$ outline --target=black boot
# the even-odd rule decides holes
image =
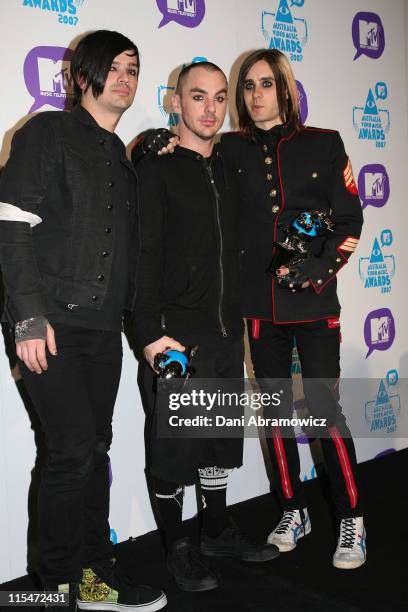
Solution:
[[[197,547],[193,545],[189,538],[186,537],[175,542],[169,551],[167,558],[167,568],[174,578],[176,583],[179,588],[185,591],[204,591],[214,589],[218,587],[218,582],[216,574],[210,569],[200,553]]]

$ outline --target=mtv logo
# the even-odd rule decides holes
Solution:
[[[359,20],[359,35],[360,47],[373,50],[379,50],[379,30],[380,32],[379,24],[375,22],[368,22],[364,20]]]
[[[44,92],[68,94],[72,92],[73,81],[70,72],[70,62],[62,61],[61,60],[55,61],[49,58],[38,57],[37,59],[40,91]]]
[[[387,343],[390,339],[390,325],[391,321],[390,317],[386,316],[371,319],[371,345]]]
[[[387,245],[388,246],[392,244],[392,241],[393,239],[391,231],[383,231],[381,237],[381,238],[383,245]]]
[[[379,200],[384,198],[384,191],[385,177],[382,172],[368,173],[367,172],[364,174],[365,194],[366,199],[377,199]]]
[[[195,16],[197,13],[196,0],[167,0],[167,8],[169,12],[181,12],[191,14],[191,16]]]

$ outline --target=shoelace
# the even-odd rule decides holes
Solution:
[[[283,516],[277,528],[275,529],[275,533],[279,534],[283,534],[287,532],[289,530],[290,526],[293,521],[296,514],[296,510],[292,511],[286,511]]]
[[[356,526],[356,522],[355,518],[351,518],[347,519],[343,519],[341,524],[340,543],[340,548],[353,548],[355,542]]]

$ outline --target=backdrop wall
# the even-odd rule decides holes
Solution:
[[[407,215],[405,181],[407,152],[407,63],[406,33],[408,28],[407,1],[401,0],[385,3],[380,0],[253,0],[249,2],[229,0],[138,0],[5,0],[1,3],[0,72],[3,89],[0,131],[3,135],[0,166],[7,162],[12,134],[34,112],[62,108],[73,87],[66,51],[86,31],[103,28],[119,30],[135,41],[141,50],[141,74],[136,101],[120,122],[118,133],[126,144],[147,127],[173,124],[177,119],[168,112],[168,100],[180,66],[202,56],[217,63],[229,74],[233,93],[240,58],[254,48],[274,46],[284,51],[291,60],[299,86],[303,118],[308,125],[340,129],[352,162],[365,216],[365,229],[357,251],[339,277],[339,289],[342,305],[342,372],[345,377],[380,377],[390,397],[399,397],[398,377],[408,376],[406,288],[402,265],[408,258],[406,234]],[[17,370],[10,371],[9,360],[0,346],[0,582],[26,573],[28,508],[27,498],[37,450],[29,417],[16,385]],[[124,369],[116,407],[111,461],[113,474],[111,516],[112,538],[120,541],[155,528],[144,479],[143,414],[137,386],[137,365],[125,342]],[[251,439],[246,442],[244,467],[232,476],[228,496],[229,504],[269,491],[259,440]],[[359,438],[356,443],[359,462],[407,445],[404,436],[389,438],[385,429],[383,438]],[[315,470],[308,447],[299,440],[303,479],[314,477]],[[194,490],[187,490],[185,518],[196,512]],[[365,412],[365,402],[355,408]],[[230,129],[229,120],[223,129]]]

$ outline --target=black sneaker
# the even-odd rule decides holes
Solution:
[[[62,609],[65,612],[76,612],[77,607],[78,583],[67,583],[51,586],[53,585],[44,586],[44,591],[47,595],[47,601],[43,609],[46,612],[61,612]],[[67,606],[55,606],[53,602],[60,601],[59,596],[64,594],[64,600],[69,602]]]
[[[235,523],[231,521],[229,526],[225,528],[218,537],[214,538],[207,535],[203,529],[202,533],[200,549],[203,554],[209,556],[231,557],[246,561],[257,562],[262,562],[274,559],[279,555],[279,549],[275,545],[260,543],[250,536],[241,531]]]
[[[91,568],[83,570],[83,579],[79,587],[79,596],[77,602],[78,610],[106,610],[118,612],[155,612],[164,608],[167,604],[167,599],[163,591],[147,586],[130,586],[117,585],[117,589],[97,576]]]
[[[177,585],[182,590],[191,592],[212,590],[218,587],[218,581],[216,575],[208,566],[206,562],[202,557],[197,547],[193,545],[189,538],[187,537],[179,540],[172,545],[167,557],[167,568],[174,578]]]

